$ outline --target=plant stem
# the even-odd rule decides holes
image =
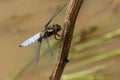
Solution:
[[[67,60],[68,56],[70,47],[73,33],[74,29],[74,27],[76,20],[79,10],[80,9],[83,2],[83,0],[70,0],[69,4],[68,9],[67,15],[65,19],[64,31],[63,34],[63,39],[61,47],[61,50],[59,55],[55,66],[50,77],[50,80],[60,80],[61,76],[67,62],[68,62],[68,58]]]

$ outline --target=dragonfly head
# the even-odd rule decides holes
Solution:
[[[61,30],[61,26],[57,24],[54,25],[54,30],[58,32],[59,31]]]

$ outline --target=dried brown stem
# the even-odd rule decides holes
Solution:
[[[67,10],[65,21],[64,30],[63,37],[63,41],[61,45],[61,50],[57,60],[56,64],[50,77],[50,80],[60,80],[61,76],[67,62],[68,62],[68,58],[67,60],[68,56],[70,47],[73,33],[74,29],[74,27],[78,13],[80,9],[83,2],[83,0],[70,0],[68,7],[68,12]]]

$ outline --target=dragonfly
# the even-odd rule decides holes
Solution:
[[[49,39],[48,38],[52,36],[53,34],[56,40],[58,40],[57,35],[58,37],[61,36],[57,33],[62,29],[61,26],[58,24],[51,25],[53,26],[51,28],[49,25],[52,21],[64,8],[67,4],[66,2],[58,11],[56,11],[53,15],[43,27],[40,32],[29,38],[19,45],[19,47],[25,47],[35,42],[36,42],[35,54],[34,59],[35,64],[37,64],[39,60],[39,56],[40,52],[41,44],[44,38],[44,41],[45,39],[49,48],[50,53],[49,51],[49,53],[51,57],[53,57],[53,53],[51,47],[50,46]]]

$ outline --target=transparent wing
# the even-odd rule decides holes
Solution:
[[[48,55],[52,61],[53,57],[53,52],[50,46],[49,40],[50,39],[46,38],[45,39],[47,43],[49,52],[48,50]]]
[[[43,28],[43,29],[48,27],[48,26],[55,17],[60,13],[67,4],[66,2],[57,12],[53,14],[53,15],[46,24]]]
[[[40,42],[37,42],[35,48],[35,53],[34,58],[34,62],[36,65],[39,61],[39,56],[40,52],[41,44]]]
[[[23,47],[24,47],[29,45],[33,43],[39,39],[40,37],[40,33],[35,34],[33,37],[32,37],[28,39],[18,46]]]

